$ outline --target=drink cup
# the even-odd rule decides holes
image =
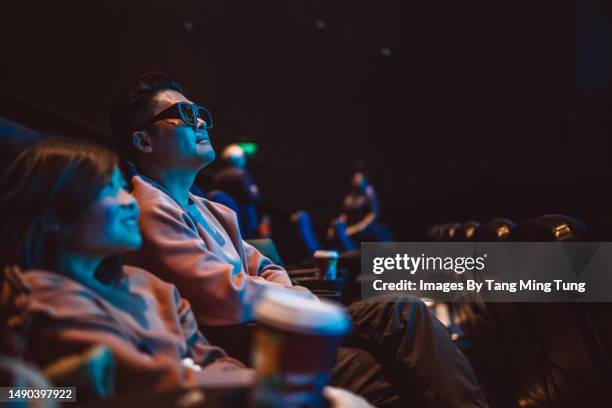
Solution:
[[[315,263],[316,271],[315,275],[317,279],[321,279],[334,280],[337,278],[337,267],[339,255],[337,251],[331,251],[317,250],[314,254],[314,259]]]
[[[314,300],[279,291],[269,290],[255,308],[255,317],[260,324],[255,332],[252,362],[258,377],[258,383],[255,394],[255,406],[260,407],[322,407],[324,399],[322,393],[323,388],[327,383],[332,368],[335,364],[337,349],[342,339],[350,331],[351,322],[344,308],[332,302]]]

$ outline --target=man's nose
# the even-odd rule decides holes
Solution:
[[[207,124],[206,121],[201,118],[198,118],[197,121],[196,128],[206,128]]]

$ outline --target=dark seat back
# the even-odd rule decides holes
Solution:
[[[508,240],[515,242],[574,242],[580,240],[581,235],[586,228],[585,224],[579,220],[568,216],[560,215],[542,215],[526,221],[520,224],[513,229],[510,234]]]
[[[496,218],[480,225],[474,232],[471,240],[478,242],[491,242],[506,241],[508,238],[511,231],[515,226],[514,222],[508,219],[502,218]]]
[[[586,305],[565,303],[516,303],[486,303],[486,317],[480,314],[480,321],[470,327],[470,335],[474,342],[474,351],[485,369],[484,381],[499,399],[494,402],[501,406],[521,406],[566,407],[581,405],[596,406],[607,406],[608,390],[604,385],[609,379],[609,372],[602,368],[601,361],[608,358],[597,343],[608,331],[591,323],[593,314]],[[573,218],[560,215],[547,215],[528,220],[510,231],[509,240],[516,242],[572,242],[578,240],[585,228],[583,223]]]
[[[258,250],[262,254],[272,261],[275,265],[284,266],[283,262],[274,242],[268,238],[264,238],[262,239],[255,239],[247,240],[247,242]]]
[[[476,221],[471,220],[463,223],[452,231],[452,241],[458,242],[462,242],[471,241],[475,232],[480,224]]]

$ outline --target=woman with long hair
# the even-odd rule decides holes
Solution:
[[[199,331],[189,305],[179,294],[175,287],[142,270],[122,265],[121,254],[141,246],[141,237],[137,221],[139,211],[135,200],[125,191],[123,178],[118,168],[116,155],[104,147],[67,139],[50,139],[29,147],[19,154],[0,179],[0,243],[0,262],[2,269],[2,309],[12,330],[25,332],[27,340],[27,349],[34,362],[43,367],[61,357],[80,353],[95,345],[103,344],[110,348],[117,365],[116,387],[118,392],[139,389],[158,390],[203,385],[222,371],[237,370],[235,378],[246,378],[251,374],[242,364],[230,358],[219,348],[210,346]]]

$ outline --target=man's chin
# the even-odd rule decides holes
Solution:
[[[212,147],[209,147],[209,148],[205,150],[199,151],[199,155],[202,160],[204,166],[206,166],[210,164],[215,161],[216,155],[216,154]]]

